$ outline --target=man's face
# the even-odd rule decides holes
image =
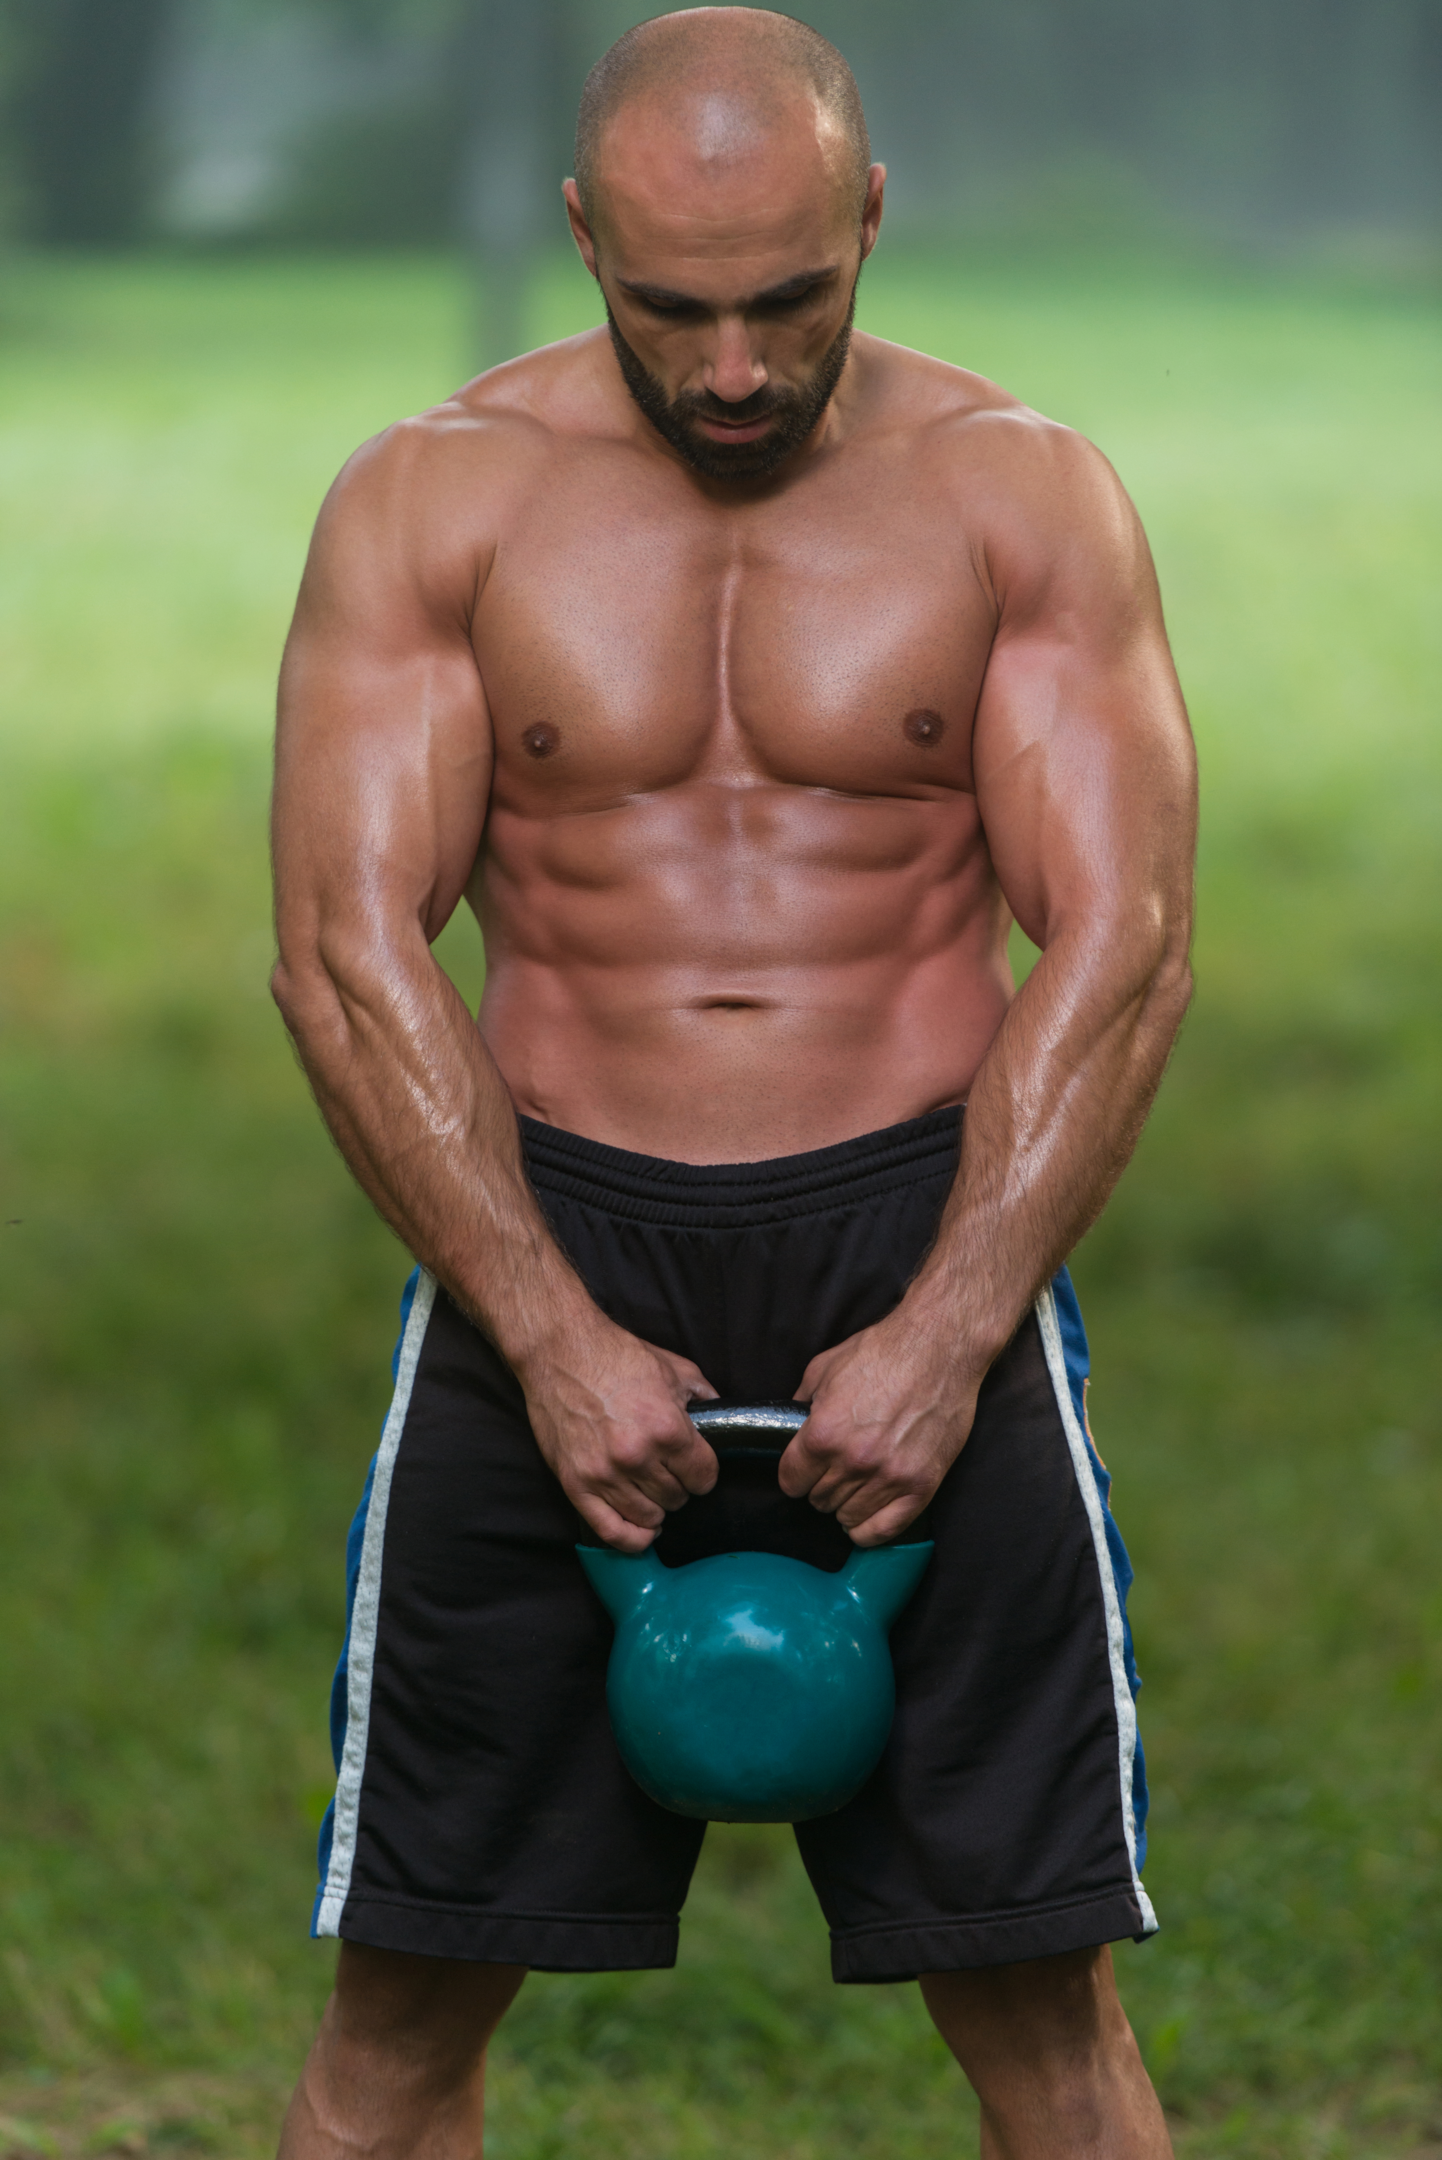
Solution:
[[[767,477],[811,435],[831,399],[847,360],[854,309],[855,280],[841,326],[817,365],[796,381],[778,384],[772,378],[745,399],[729,404],[707,388],[689,388],[669,396],[663,377],[652,372],[624,336],[607,301],[608,326],[623,378],[641,412],[692,468],[713,479],[735,481]]]
[[[578,247],[602,286],[616,355],[629,390],[646,418],[692,468],[714,480],[764,479],[813,436],[844,376],[857,275],[880,222],[882,170],[873,168],[874,184],[860,232],[839,151],[803,105],[793,124],[750,130],[717,98],[679,114],[638,105],[622,109],[605,140],[603,224],[593,237],[570,182],[566,193]]]

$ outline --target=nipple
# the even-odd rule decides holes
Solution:
[[[529,727],[522,735],[522,745],[528,755],[537,760],[548,758],[560,747],[560,734],[558,729],[551,724],[542,722]]]
[[[922,747],[933,747],[939,744],[945,732],[945,722],[942,716],[932,709],[920,708],[907,713],[902,723],[903,732],[912,743]]]

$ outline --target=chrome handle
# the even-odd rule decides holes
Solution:
[[[688,1405],[688,1416],[719,1455],[745,1455],[775,1458],[809,1415],[807,1406],[791,1400],[756,1404],[701,1402]]]

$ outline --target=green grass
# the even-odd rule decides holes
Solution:
[[[401,1254],[371,1219],[320,1131],[266,998],[265,739],[273,665],[316,500],[352,444],[460,376],[466,297],[445,265],[13,265],[0,304],[0,762],[0,1241],[5,1503],[0,1516],[0,2152],[262,2151],[327,1982],[328,1953],[305,1942],[314,1822],[328,1778],[323,1706],[341,1618],[340,1542],[380,1417]],[[1438,1084],[1439,624],[1439,321],[1427,296],[1199,271],[946,263],[878,261],[863,287],[865,324],[977,366],[1094,436],[1119,465],[1152,531],[1206,778],[1197,1005],[1136,1166],[1076,1266],[1094,1337],[1093,1416],[1134,1556],[1161,1938],[1118,1954],[1125,1996],[1188,2155],[1400,2155],[1442,2149],[1442,2046],[1435,2012],[1442,1899],[1442,1595],[1433,1558],[1442,1482]],[[904,2159],[974,2152],[973,2109],[910,1989],[832,1989],[822,1928],[785,1832],[731,1830],[710,1837],[676,1974],[531,1982],[495,2051],[491,2149],[504,2160]],[[536,291],[538,336],[591,320],[589,289],[558,264]],[[478,981],[475,933],[457,923],[443,949],[463,987]]]

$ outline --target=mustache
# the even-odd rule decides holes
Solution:
[[[767,384],[732,404],[706,389],[685,390],[672,397],[625,339],[607,300],[606,312],[613,349],[626,387],[645,418],[693,469],[712,479],[743,481],[765,479],[808,437],[831,399],[847,360],[855,301],[854,283],[845,318],[820,362],[798,384]],[[771,423],[748,442],[716,440],[698,422],[722,422],[739,431],[762,421]]]
[[[776,389],[768,383],[742,401],[723,401],[713,392],[704,389],[679,393],[672,401],[673,406],[701,418],[742,425],[767,417],[793,400],[796,393]]]

